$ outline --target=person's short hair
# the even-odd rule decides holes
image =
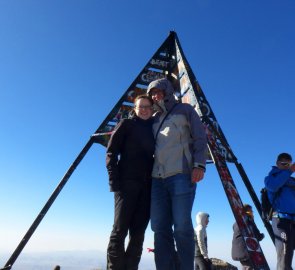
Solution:
[[[252,206],[248,204],[244,204],[243,207],[244,210],[247,211],[251,210],[252,212]]]
[[[277,160],[278,161],[283,160],[283,159],[292,161],[292,156],[290,154],[286,153],[282,153],[278,155]]]
[[[135,104],[138,100],[143,99],[147,99],[150,103],[152,106],[154,103],[154,102],[152,98],[150,96],[146,95],[139,95],[135,98],[134,103]]]

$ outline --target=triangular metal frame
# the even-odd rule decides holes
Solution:
[[[106,146],[112,131],[120,119],[128,117],[129,113],[133,108],[133,102],[136,96],[146,92],[147,87],[150,82],[156,79],[166,77],[172,82],[176,90],[176,94],[182,102],[191,104],[196,110],[205,126],[208,140],[208,156],[215,164],[234,216],[245,241],[246,246],[254,269],[269,269],[268,265],[262,250],[251,226],[242,210],[243,204],[227,166],[227,162],[235,164],[258,211],[261,217],[261,205],[251,184],[242,166],[237,160],[230,147],[206,98],[188,62],[185,57],[176,33],[172,30],[167,38],[132,83],[93,135],[86,144],[66,173],[29,229],[4,267],[0,270],[11,269],[14,263],[53,203],[72,174],[93,144],[96,143]],[[273,241],[273,234],[271,226],[269,222],[262,220]]]

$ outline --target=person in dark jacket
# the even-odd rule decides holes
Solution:
[[[254,270],[251,263],[243,237],[240,231],[237,223],[235,222],[233,226],[233,230],[232,251],[232,258],[233,260],[240,261],[243,270]],[[255,235],[255,236],[259,242],[260,241],[264,238],[264,234],[260,232],[256,225],[254,221],[254,217],[252,208],[249,204],[245,204],[243,207],[248,219],[248,224],[251,225]]]
[[[290,176],[295,172],[295,163],[292,163],[292,158],[290,154],[286,153],[282,153],[277,156],[276,166],[273,166],[271,171],[265,179],[265,186],[267,190],[268,197],[273,207],[272,226],[275,237],[275,243],[277,255],[277,270],[292,270],[292,263],[295,246],[295,178]]]
[[[145,231],[150,218],[151,175],[153,163],[154,145],[155,144],[152,129],[152,124],[153,102],[150,97],[142,95],[136,98],[134,111],[135,115],[130,119],[124,119],[119,122],[114,131],[108,143],[106,158],[106,165],[108,172],[110,189],[114,194],[114,202],[115,206],[114,223],[107,250],[107,270],[137,270],[141,257]],[[129,232],[129,241],[125,251],[124,245],[125,238]]]

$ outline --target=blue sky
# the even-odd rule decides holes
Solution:
[[[258,1],[246,0],[142,1],[57,0],[45,1],[0,0],[0,170],[1,191],[0,202],[0,250],[12,253],[64,174],[88,140],[150,58],[166,38],[171,30],[176,31],[185,54],[208,100],[231,147],[247,173],[257,194],[263,185],[263,180],[273,164],[278,153],[285,151],[295,155],[294,137],[295,65],[295,2],[291,0],[264,0]],[[105,149],[100,145],[94,145],[72,176],[23,251],[106,249],[113,218],[113,195],[109,192],[105,163]],[[198,210],[210,213],[210,223],[208,227],[209,256],[230,261],[233,216],[214,165],[209,165],[205,178],[198,186],[193,212],[193,219]],[[229,165],[231,172],[243,202],[252,203],[234,166]],[[271,267],[275,262],[275,252],[268,235],[261,244]],[[152,232],[148,228],[144,248],[153,246]],[[262,232],[266,232],[255,210],[258,226]]]

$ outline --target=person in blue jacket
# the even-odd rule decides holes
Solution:
[[[271,171],[265,179],[265,186],[268,192],[268,196],[274,210],[272,218],[272,226],[275,237],[275,243],[277,255],[277,270],[292,270],[292,262],[295,245],[295,178],[290,176],[295,172],[295,163],[292,163],[292,158],[290,154],[286,153],[282,153],[277,156],[276,166],[273,166]]]

